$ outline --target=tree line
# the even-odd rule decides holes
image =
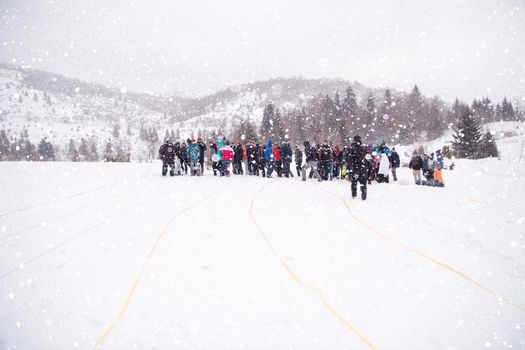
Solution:
[[[251,122],[241,122],[234,134],[250,133],[245,137],[257,140],[266,140],[271,137],[278,142],[288,138],[298,143],[308,139],[318,143],[325,139],[337,144],[349,144],[352,137],[359,133],[367,142],[378,144],[384,141],[389,143],[406,145],[438,138],[448,129],[454,129],[467,110],[478,123],[523,120],[523,113],[516,108],[505,97],[501,103],[494,105],[488,97],[474,100],[471,106],[456,99],[450,109],[438,96],[430,99],[422,95],[416,84],[409,94],[400,93],[394,94],[387,88],[379,99],[371,91],[362,98],[358,98],[351,87],[347,87],[344,98],[337,92],[333,95],[318,96],[311,99],[304,107],[282,111],[270,100],[264,108],[262,123],[258,131]]]

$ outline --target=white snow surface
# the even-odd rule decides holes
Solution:
[[[500,159],[456,160],[456,170],[444,170],[445,188],[414,186],[411,172],[405,168],[398,169],[399,182],[388,184],[371,184],[367,201],[351,200],[349,182],[340,180],[320,183],[292,178],[267,179],[247,176],[215,177],[208,171],[204,177],[160,177],[160,163],[135,163],[0,162],[0,349],[330,349],[523,349],[525,345],[525,213],[523,209],[525,189],[525,163],[504,155]],[[523,145],[523,139],[510,138],[502,141]]]

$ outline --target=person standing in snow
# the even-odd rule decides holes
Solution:
[[[244,164],[244,169],[245,175],[249,175],[248,157],[247,148],[250,143],[249,144],[249,141],[244,144],[246,145],[241,145],[242,149],[242,160]]]
[[[179,156],[181,164],[182,169],[183,169],[185,174],[187,174],[188,168],[187,148],[187,147],[186,143],[183,142],[181,145],[180,151],[179,152]]]
[[[423,164],[422,169],[423,175],[426,179],[427,180],[422,183],[431,186],[435,185],[434,184],[434,163],[433,158],[434,154],[432,152],[431,156],[427,156],[425,153],[423,156]]]
[[[250,175],[257,175],[258,177],[258,170],[257,147],[252,142],[248,142],[246,146],[246,153],[248,160],[248,171]]]
[[[233,174],[237,174],[241,175],[243,174],[242,163],[242,146],[239,142],[234,145],[233,149],[234,153],[233,166]]]
[[[380,183],[384,182],[389,183],[390,163],[390,161],[386,152],[380,154],[379,159],[379,165],[377,177],[377,181]]]
[[[200,148],[196,141],[193,139],[190,144],[187,151],[188,155],[190,170],[190,175],[193,176],[200,176],[201,174],[200,159]]]
[[[234,157],[234,152],[228,140],[224,140],[224,147],[219,148],[218,151],[220,151],[222,155],[221,169],[221,173],[220,177],[225,176],[229,177],[230,175],[229,170],[229,166],[232,161]]]
[[[267,177],[270,178],[275,167],[275,158],[273,150],[273,143],[272,138],[270,138],[266,146],[265,153],[265,159],[267,166]]]
[[[309,142],[310,141],[304,141],[305,153],[306,157],[306,161],[304,165],[301,169],[302,177],[302,181],[306,181],[306,170],[310,168],[312,172],[313,171],[315,176],[318,180],[319,182],[323,181],[317,169],[317,163],[318,161],[317,156],[317,152],[316,148],[311,146]]]
[[[396,151],[395,147],[393,147],[392,150],[390,158],[391,160],[391,169],[393,177],[393,181],[397,181],[397,178],[396,169],[399,168],[400,164],[400,159],[399,155]]]
[[[278,177],[282,177],[282,166],[281,149],[279,145],[277,143],[274,148],[273,152],[275,163],[275,168]]]
[[[300,177],[301,175],[301,169],[302,165],[303,153],[300,149],[298,145],[296,145],[295,148],[294,155],[297,173],[297,176]]]
[[[218,166],[219,157],[217,154],[218,147],[216,143],[212,141],[211,141],[209,147],[210,145],[210,159],[214,176],[218,175],[217,174],[217,171],[221,171],[220,170]]]
[[[367,153],[365,149],[362,144],[361,138],[358,134],[354,137],[354,141],[350,150],[349,164],[351,179],[351,190],[352,198],[355,198],[357,195],[357,183],[360,182],[361,194],[361,199],[366,201],[367,195],[367,183],[368,171],[366,162],[365,157]]]
[[[170,176],[175,176],[174,168],[175,148],[173,144],[169,139],[165,139],[164,144],[160,146],[159,153],[160,158],[162,161],[162,176],[166,176],[169,164],[170,170]]]
[[[257,162],[258,170],[259,170],[262,177],[266,177],[266,147],[261,144],[257,143],[256,147],[257,149]],[[260,175],[258,171],[257,176]]]
[[[444,159],[441,150],[437,150],[436,153],[436,157],[434,173],[435,185],[439,187],[444,187],[445,183],[442,175],[442,171],[444,164]]]
[[[283,165],[283,173],[285,177],[293,177],[293,173],[291,172],[290,167],[292,160],[292,155],[293,155],[291,146],[288,140],[286,139],[283,144],[281,148],[281,154]]]
[[[416,185],[420,185],[422,184],[421,179],[421,170],[423,166],[423,161],[416,151],[414,151],[411,159],[409,163],[409,168],[412,169],[414,180]]]
[[[332,159],[332,151],[329,145],[328,146],[328,141],[324,140],[322,144],[319,151],[319,156],[321,164],[321,178],[326,181],[330,178],[330,163]]]
[[[200,157],[199,161],[201,169],[201,170],[200,174],[203,175],[204,173],[204,162],[205,152],[207,149],[207,148],[202,139],[202,138],[199,137],[197,141],[200,151]]]
[[[176,141],[174,145],[175,153],[174,163],[175,165],[175,175],[179,176],[180,175],[182,174],[181,170],[180,153],[180,142]]]

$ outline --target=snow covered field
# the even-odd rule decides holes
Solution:
[[[0,349],[299,349],[525,349],[525,183],[525,165],[502,156],[502,160],[459,160],[455,171],[444,171],[446,189],[414,186],[408,168],[398,170],[400,181],[392,184],[372,184],[367,201],[351,200],[349,182],[302,182],[297,178],[268,179],[240,176],[225,178],[160,177],[160,164],[50,163],[0,163]]]

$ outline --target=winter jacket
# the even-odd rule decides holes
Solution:
[[[212,142],[211,144],[210,142],[210,160],[212,160],[214,154],[216,154],[218,148],[216,144]]]
[[[327,145],[323,145],[320,149],[320,160],[323,161],[328,161],[332,160],[332,152],[331,148]]]
[[[189,145],[187,153],[188,153],[188,157],[191,163],[192,162],[199,162],[201,155],[199,144],[193,143]]]
[[[305,145],[306,162],[310,162],[311,161],[317,162],[317,151],[314,147],[310,146],[309,142],[305,140],[304,147]]]
[[[265,152],[265,160],[268,161],[269,161],[274,159],[273,150],[273,142],[271,138],[270,138],[267,145]]]
[[[298,148],[296,148],[295,151],[294,155],[295,159],[295,163],[298,164],[302,164],[303,156],[303,152]]]
[[[343,154],[337,146],[336,148],[333,152],[333,156],[334,162],[336,165],[342,164],[343,160]]]
[[[273,152],[274,158],[277,162],[280,162],[282,160],[281,155],[281,151],[279,147],[276,147]]]
[[[237,162],[242,162],[242,145],[238,144],[233,148],[234,154],[234,161]]]
[[[400,159],[398,153],[396,151],[392,151],[390,158],[392,163],[392,168],[399,168],[400,164]]]
[[[227,145],[219,149],[219,151],[222,152],[222,160],[227,161],[232,161],[234,157],[234,152],[231,146],[229,145]]]
[[[187,147],[182,146],[179,151],[179,157],[181,160],[182,161],[187,161]]]
[[[206,145],[201,141],[197,143],[199,147],[200,151],[200,157],[199,162],[203,163],[204,162],[204,158],[205,152],[207,149]]]
[[[286,162],[291,162],[292,160],[292,149],[289,143],[287,142],[286,142],[282,145],[281,150],[281,156],[283,161]]]
[[[390,166],[390,162],[386,153],[382,153],[380,157],[378,174],[381,174],[387,176],[389,175]]]
[[[367,153],[361,142],[353,142],[350,150],[349,159],[349,167],[354,175],[361,175],[366,176],[368,173],[368,168],[367,163],[365,157]]]
[[[415,170],[421,170],[423,166],[423,162],[422,158],[418,155],[414,155],[409,163],[409,168]]]
[[[161,158],[163,162],[172,163],[173,163],[175,156],[175,148],[174,146],[171,142],[169,143],[162,144],[159,150],[160,160]]]
[[[249,161],[253,163],[258,161],[257,153],[257,149],[255,145],[251,144],[248,144],[246,147],[246,154]]]
[[[444,158],[442,152],[438,150],[436,153],[436,157],[435,166],[436,169],[443,169],[444,163]]]

